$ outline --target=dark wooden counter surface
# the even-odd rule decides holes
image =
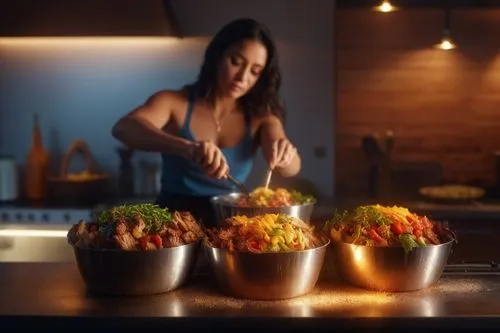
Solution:
[[[385,332],[407,328],[500,328],[500,276],[445,276],[435,285],[423,291],[407,293],[383,293],[366,291],[345,286],[327,269],[314,291],[307,295],[290,300],[278,301],[254,301],[237,299],[219,294],[208,274],[200,273],[181,289],[165,294],[141,297],[110,297],[93,295],[87,291],[74,263],[1,263],[0,268],[0,321],[3,333],[23,328],[44,329],[60,329],[68,332],[78,328],[111,331],[134,330],[138,332],[152,332],[151,329],[173,329],[177,330],[198,329],[205,331],[232,331],[251,328],[256,331],[296,330],[312,330],[316,332],[347,328],[379,328]]]
[[[444,276],[435,286],[419,292],[395,294],[370,292],[345,286],[329,270],[329,263],[325,260],[324,273],[313,293],[292,300],[272,302],[241,300],[219,294],[209,274],[201,272],[183,288],[173,292],[145,297],[122,298],[93,295],[87,291],[74,263],[0,263],[0,332],[11,332],[17,329],[29,328],[37,331],[43,329],[59,329],[68,332],[81,328],[108,332],[130,330],[143,332],[161,328],[165,332],[176,332],[194,328],[203,331],[240,331],[244,328],[260,332],[282,330],[292,331],[305,330],[324,331],[365,328],[378,329],[385,332],[413,328],[425,329],[448,328],[487,328],[500,331],[500,276]],[[452,224],[458,230],[459,242],[450,258],[452,262],[498,260],[500,255],[497,244],[500,236],[500,219],[479,218],[475,214],[471,219],[463,216]],[[334,209],[327,207],[320,210],[318,216],[329,216]],[[318,224],[322,224],[325,220],[319,217]]]
[[[405,207],[414,212],[427,215],[433,218],[440,219],[468,219],[491,220],[500,221],[500,200],[489,200],[472,202],[465,204],[448,204],[434,203],[421,200],[407,200],[403,199],[393,200],[382,200],[362,198],[338,198],[337,200],[319,205],[315,208],[314,217],[320,219],[324,219],[331,216],[334,209],[351,209],[359,205],[368,204],[374,204],[379,203],[385,205],[397,205]]]

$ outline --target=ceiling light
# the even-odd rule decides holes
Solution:
[[[373,10],[380,12],[387,13],[392,12],[397,10],[397,7],[393,6],[388,0],[385,0],[381,2],[380,5],[373,7]]]
[[[443,36],[441,42],[435,45],[435,48],[443,50],[451,50],[456,48],[457,47],[456,45],[451,38],[452,37],[447,36]]]
[[[446,3],[445,10],[445,20],[443,34],[442,38],[440,42],[434,46],[435,48],[448,51],[448,50],[452,50],[456,48],[457,47],[452,38],[451,35],[450,23],[451,17],[450,9],[448,3]]]

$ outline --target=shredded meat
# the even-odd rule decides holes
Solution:
[[[115,231],[117,235],[124,235],[127,231],[127,225],[125,221],[121,220],[115,224]]]
[[[174,236],[181,237],[182,233],[182,231],[181,230],[168,227],[166,227],[163,233],[163,235]]]
[[[67,236],[69,244],[76,244],[77,242],[80,238],[83,233],[86,232],[86,225],[84,220],[80,220],[77,224],[73,225],[70,229]]]
[[[146,245],[145,251],[146,250],[156,250],[157,248],[155,244],[153,243],[148,241]]]
[[[169,236],[166,236],[163,240],[164,247],[175,247],[183,244],[182,239],[178,236],[173,235]]]
[[[129,233],[127,232],[121,235],[115,235],[114,238],[119,248],[123,250],[132,250],[136,249],[136,239]]]
[[[148,231],[145,221],[138,215],[133,218],[129,217],[128,220],[121,218],[109,222],[110,229],[105,224],[100,232],[97,222],[91,222],[87,223],[83,220],[72,226],[68,232],[67,239],[70,244],[81,247],[92,248],[100,248],[130,250],[152,250],[178,246],[195,242],[202,238],[205,234],[203,229],[200,225],[189,212],[176,212],[172,212],[172,220],[167,221],[161,226],[161,230],[156,232]]]
[[[188,231],[181,236],[184,242],[187,243],[191,243],[197,240],[198,238],[198,237],[194,232],[190,231]]]

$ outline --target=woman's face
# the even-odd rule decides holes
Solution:
[[[230,47],[224,54],[218,69],[217,78],[217,82],[219,90],[224,97],[230,97],[236,99],[246,94],[257,82],[266,64],[267,58],[267,51],[264,45],[259,42],[251,40],[245,40]]]

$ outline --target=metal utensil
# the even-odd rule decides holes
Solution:
[[[271,179],[273,170],[269,168],[267,172],[265,185],[265,189],[268,189],[269,187],[269,186]]]
[[[227,178],[229,180],[239,188],[243,193],[248,194],[249,192],[246,188],[244,184],[240,182],[230,175],[228,173]]]
[[[264,253],[234,252],[223,249],[215,248],[204,245],[212,269],[221,290],[226,293],[233,296],[250,299],[274,300],[291,298],[306,294],[314,288],[323,265],[326,251],[329,242],[327,239],[324,245],[316,248],[302,251],[277,253]]]
[[[162,293],[176,289],[186,282],[189,277],[193,272],[200,246],[200,241],[175,247],[148,251],[126,251],[118,249],[92,249],[73,246],[74,254],[79,271],[85,283],[90,290],[100,293],[114,295],[132,296]]]
[[[310,223],[310,219],[315,207],[316,201],[310,202],[305,204],[280,207],[240,207],[236,205],[236,203],[240,197],[246,195],[242,193],[235,192],[225,195],[215,196],[210,199],[210,201],[215,213],[218,225],[224,225],[226,219],[233,216],[240,215],[244,215],[250,217],[265,214],[275,214],[280,213],[299,218],[306,223]]]

